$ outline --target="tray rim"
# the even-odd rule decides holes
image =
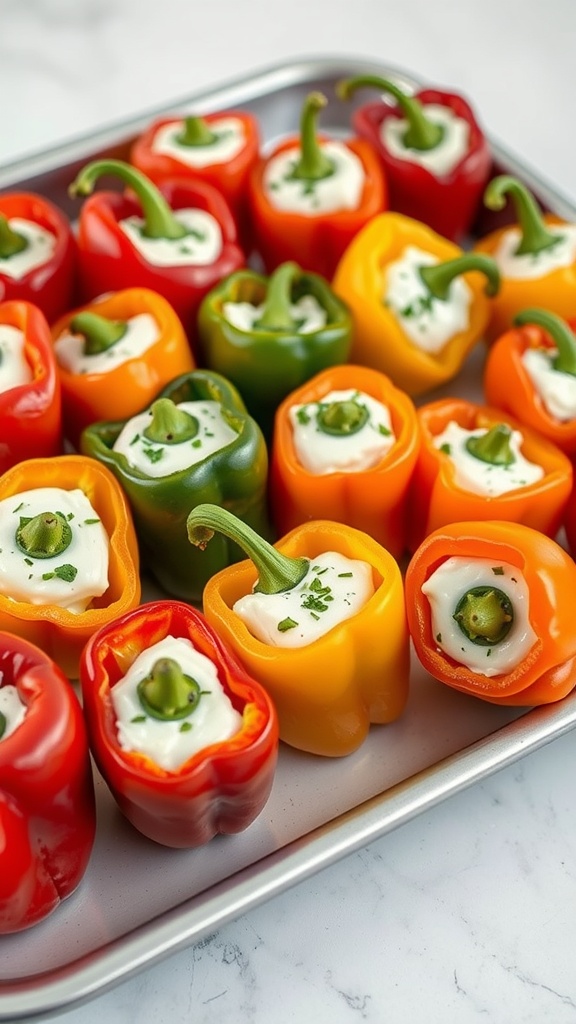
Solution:
[[[451,796],[509,766],[576,727],[576,691],[560,702],[531,710],[496,731],[411,776],[206,890],[91,952],[56,969],[0,983],[0,1021],[32,1020],[78,1007],[196,941],[244,913],[397,828]],[[0,165],[0,191],[13,187],[19,180],[47,174],[64,165],[83,160],[88,152],[125,142],[157,116],[192,105],[200,112],[208,106],[219,109],[321,78],[341,77],[353,71],[393,75],[413,88],[422,82],[410,72],[369,58],[335,55],[288,60],[271,64],[156,107],[51,147]],[[576,221],[576,204],[498,142],[490,137],[494,158],[519,176],[559,215]]]

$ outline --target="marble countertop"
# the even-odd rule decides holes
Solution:
[[[472,1024],[480,1019],[501,1024],[569,1024],[576,1021],[576,975],[573,950],[576,943],[576,815],[573,780],[576,775],[576,745],[570,733],[482,783],[473,786],[407,824],[110,991],[50,1021],[165,1024],[191,1020],[201,1024],[240,1019],[255,1024],[386,1022],[390,1024]],[[390,64],[469,95],[492,134],[576,202],[573,131],[576,72],[573,50],[576,10],[573,0],[528,5],[517,0],[484,0],[483,4],[406,0],[393,6],[370,0],[293,0],[292,5],[271,0],[214,0],[208,5],[184,0],[3,0],[0,6],[0,164],[127,117],[137,115],[256,68],[305,56],[353,56]]]

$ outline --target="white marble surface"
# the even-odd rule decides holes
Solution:
[[[213,937],[176,955],[59,1019],[82,1024],[106,1018],[109,1024],[244,1021],[254,1024],[353,1024],[356,1020],[387,1024],[472,1024],[480,1019],[501,1024],[566,1024],[576,1021],[576,812],[573,780],[576,775],[576,744],[569,734],[489,780],[470,789],[218,931]],[[378,0],[282,0],[211,0],[0,0],[0,163],[271,63],[307,55],[351,55],[390,63],[469,94],[491,131],[575,199],[574,126],[576,4],[571,0],[526,3],[521,0],[403,0],[395,5]]]

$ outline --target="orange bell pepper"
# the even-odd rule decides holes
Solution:
[[[319,755],[341,757],[357,749],[366,737],[371,723],[390,723],[402,713],[408,694],[409,651],[402,578],[398,567],[392,556],[369,536],[340,523],[316,520],[291,531],[274,548],[224,510],[212,505],[196,506],[187,520],[190,541],[204,547],[216,529],[235,539],[252,558],[221,571],[210,579],[203,593],[203,611],[209,623],[253,678],[260,682],[275,704],[279,716],[280,738],[291,746]],[[327,552],[335,552],[351,559],[359,559],[371,566],[374,592],[361,609],[304,647],[275,647],[256,638],[233,609],[235,602],[255,588],[272,595],[295,588],[318,557]],[[278,624],[282,632],[296,624],[289,618]],[[315,606],[320,614],[327,608]],[[323,577],[316,577],[317,588]],[[317,591],[311,586],[310,597]]]
[[[109,539],[109,561],[108,588],[102,596],[94,599],[84,612],[75,613],[54,604],[41,605],[14,600],[0,593],[0,629],[17,635],[41,648],[58,664],[69,678],[77,678],[80,653],[90,636],[99,628],[137,605],[141,594],[137,541],[129,509],[121,487],[110,472],[95,460],[79,455],[65,455],[49,458],[28,460],[10,469],[0,477],[0,501],[26,491],[48,487],[83,491],[103,524]]]
[[[514,318],[514,326],[498,338],[490,349],[484,370],[484,392],[488,403],[510,414],[551,441],[570,457],[576,455],[576,417],[559,419],[550,409],[523,361],[524,354],[530,350],[539,351],[546,358],[551,370],[557,372],[559,381],[567,383],[572,379],[572,391],[576,407],[576,319],[565,321],[546,310],[528,308]]]
[[[100,420],[127,419],[148,406],[160,390],[174,378],[195,368],[195,363],[182,324],[168,301],[159,294],[147,288],[130,288],[98,297],[87,305],[66,314],[52,326],[53,344],[66,332],[84,336],[84,354],[99,358],[100,368],[102,353],[113,351],[116,345],[121,346],[128,322],[138,315],[146,314],[155,319],[158,335],[153,344],[140,355],[127,357],[123,362],[104,372],[99,368],[91,372],[74,372],[66,368],[59,359],[59,375],[61,381],[65,436],[75,448],[79,448],[79,439],[84,428]]]
[[[300,388],[292,392],[279,407],[276,414],[271,459],[270,477],[273,518],[278,533],[283,534],[310,519],[334,519],[364,531],[399,559],[406,547],[406,505],[408,489],[419,449],[419,431],[415,408],[410,398],[395,387],[387,377],[377,371],[364,367],[346,365],[333,367],[318,374]],[[344,391],[351,388],[370,396],[383,404],[389,411],[394,443],[387,453],[372,467],[358,472],[342,470],[316,475],[301,464],[294,445],[290,411],[293,406],[320,402],[332,391]],[[343,437],[351,433],[344,424]]]
[[[315,137],[315,120],[327,101],[321,93],[311,93],[306,99],[302,112],[300,135],[283,139],[267,157],[261,157],[252,169],[248,181],[248,203],[256,248],[262,257],[268,274],[283,262],[294,261],[305,269],[330,279],[341,255],[356,233],[374,216],[387,208],[387,187],[378,156],[370,144],[356,137],[340,144],[361,161],[365,181],[356,208],[341,207],[330,211],[316,210],[284,210],[273,200],[274,192],[267,190],[265,180],[270,161],[283,154],[292,153],[294,157],[291,177],[301,182],[303,195],[313,197],[315,188],[333,174],[333,160],[325,153],[325,146],[330,140],[324,136]]]
[[[409,627],[417,655],[426,670],[436,679],[453,688],[495,704],[515,706],[534,706],[560,700],[576,686],[576,633],[573,627],[573,597],[576,587],[576,564],[558,544],[538,531],[514,522],[458,522],[436,531],[427,538],[414,555],[406,573],[406,593]],[[457,661],[442,648],[442,634],[435,634],[430,603],[422,588],[435,570],[452,557],[489,560],[487,585],[455,594],[446,613],[456,615],[464,636],[481,650],[494,654],[495,648],[507,638],[510,645],[514,642],[512,631],[519,608],[514,606],[513,591],[508,592],[506,565],[517,568],[520,574],[510,578],[516,583],[521,572],[526,584],[528,596],[527,618],[534,635],[534,642],[508,670],[491,676]],[[487,594],[481,625],[470,636],[470,625],[483,603],[474,603]],[[471,615],[463,617],[456,609],[465,607],[464,598],[467,594]]]
[[[569,459],[552,443],[497,409],[476,405],[463,399],[450,398],[430,403],[417,410],[421,433],[421,445],[411,484],[409,499],[409,546],[412,551],[434,530],[458,521],[495,519],[523,523],[551,536],[556,534],[560,526],[572,484],[572,466]],[[511,430],[520,430],[522,435],[521,452],[529,461],[544,467],[544,474],[538,481],[495,496],[488,496],[465,489],[457,483],[455,465],[449,454],[435,447],[434,438],[442,433],[452,420],[467,430],[504,428],[500,432],[504,452]],[[492,457],[482,460],[492,462]]]
[[[492,180],[485,191],[484,202],[492,211],[504,209],[507,195],[511,197],[516,209],[517,223],[496,229],[475,243],[473,252],[495,258],[500,270],[501,285],[497,296],[491,304],[490,319],[486,332],[486,341],[491,342],[511,327],[515,315],[528,306],[537,306],[551,311],[566,319],[576,312],[576,240],[563,239],[562,227],[575,231],[575,227],[555,215],[541,213],[533,196],[522,183],[506,174]],[[510,273],[510,259],[515,270]]]
[[[416,396],[453,378],[459,371],[471,349],[482,337],[490,315],[490,300],[484,292],[495,294],[499,284],[498,270],[493,260],[485,256],[468,254],[424,224],[400,214],[388,212],[375,217],[359,232],[343,254],[333,278],[333,289],[351,308],[355,322],[350,361],[380,370],[410,395]],[[400,311],[396,312],[386,294],[390,266],[405,257],[409,247],[421,251],[437,262],[417,267],[420,278],[418,298],[403,306],[404,299],[399,298]],[[447,332],[447,341],[435,351],[424,349],[425,337],[430,335],[429,327],[422,319],[419,342],[413,341],[408,332],[420,316],[434,318],[456,310],[456,278],[461,277],[470,292],[466,324]]]

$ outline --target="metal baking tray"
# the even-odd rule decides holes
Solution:
[[[214,931],[228,921],[404,823],[425,810],[553,740],[576,726],[576,693],[555,704],[528,712],[489,705],[435,683],[415,662],[407,711],[396,724],[373,727],[366,742],[354,755],[338,760],[319,758],[282,746],[271,798],[257,821],[243,835],[215,838],[209,846],[191,851],[168,850],[141,837],[121,816],[101,779],[96,775],[98,814],[97,840],[88,871],[78,890],[48,919],[25,933],[0,938],[0,1020],[32,1019],[64,1011],[95,996],[160,959]],[[172,104],[168,112],[204,112],[231,107],[249,109],[258,116],[266,142],[295,130],[303,97],[313,88],[324,92],[330,101],[322,116],[322,128],[345,136],[352,106],[334,101],[334,84],[342,77],[359,73],[389,76],[411,88],[420,84],[411,74],[360,59],[316,59],[276,66]],[[84,162],[104,155],[126,158],[130,141],[164,110],[155,110],[135,119],[0,169],[0,190],[20,188],[44,193],[73,216],[78,206],[68,199],[67,188]],[[576,207],[494,142],[495,167],[522,178],[546,207],[569,220],[576,220]],[[477,350],[456,383],[434,394],[455,392],[478,398],[483,354]]]

